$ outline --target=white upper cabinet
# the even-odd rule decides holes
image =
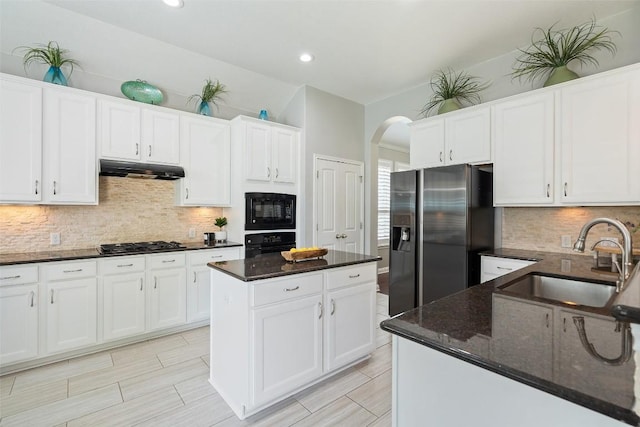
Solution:
[[[179,113],[173,113],[150,107],[141,107],[129,101],[101,98],[98,102],[98,142],[100,146],[100,157],[121,160],[129,160],[156,163],[179,164]]]
[[[299,131],[295,130],[276,127],[272,128],[272,174],[276,174],[272,178],[273,182],[290,183],[295,183],[297,174],[297,150],[299,135]]]
[[[39,86],[22,83],[0,76],[0,202],[9,203],[39,202],[42,197],[42,90]]]
[[[561,202],[571,204],[612,203],[617,204],[640,203],[640,70],[636,69],[629,72],[617,73],[569,85],[560,91],[560,104],[561,186]]]
[[[66,89],[51,87],[44,90],[43,138],[44,160],[44,170],[43,189],[45,202],[53,204],[97,204],[96,133],[96,106],[95,97]]]
[[[186,177],[177,181],[177,204],[184,206],[226,206],[230,204],[231,173],[230,146],[230,127],[229,122],[208,117],[188,116],[181,116],[180,154]]]
[[[487,163],[491,161],[490,107],[481,106],[449,113],[442,117],[437,117],[418,122],[411,127],[410,154],[411,168],[424,168],[467,163]]]
[[[498,206],[505,205],[552,204],[554,200],[554,92],[547,92],[538,95],[523,97],[495,104],[492,108],[494,154],[494,204]]]

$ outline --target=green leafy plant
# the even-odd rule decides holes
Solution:
[[[518,49],[521,53],[513,67],[512,77],[532,81],[547,76],[556,68],[566,66],[572,61],[576,61],[582,65],[591,64],[595,66],[599,65],[598,61],[590,53],[596,50],[603,49],[614,55],[617,50],[616,46],[611,39],[611,35],[619,33],[597,25],[594,19],[586,23],[567,29],[555,30],[553,26],[548,29],[536,28],[532,36],[532,45],[526,49]],[[541,36],[538,40],[534,40],[537,34]]]
[[[227,218],[225,217],[217,217],[219,218],[215,218],[215,223],[214,223],[222,232],[222,228],[227,225]]]
[[[70,66],[70,75],[73,71],[74,66],[80,66],[76,60],[64,57],[70,51],[60,48],[57,42],[53,41],[49,41],[47,45],[40,44],[36,47],[22,46],[16,48],[24,51],[23,63],[26,71],[27,67],[34,62],[40,63],[59,68],[65,65]]]
[[[481,102],[479,92],[487,88],[490,84],[480,82],[478,77],[470,76],[462,71],[458,72],[449,69],[445,71],[441,70],[437,71],[431,79],[430,84],[433,94],[429,102],[423,108],[420,113],[426,117],[434,108],[440,105],[445,101],[451,99],[459,102],[466,102],[471,104]]]
[[[216,80],[214,84],[211,79],[207,79],[202,89],[202,94],[197,94],[191,95],[188,100],[189,103],[194,100],[209,103],[211,103],[217,107],[217,101],[221,100],[223,95],[228,92],[225,85]]]

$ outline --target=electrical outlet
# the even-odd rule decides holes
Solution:
[[[61,236],[59,232],[53,232],[55,233],[50,233],[50,245],[60,245],[61,243]]]
[[[571,236],[569,235],[562,235],[561,238],[561,247],[564,248],[572,248],[573,245],[572,244]]]
[[[618,240],[618,238],[614,237],[601,237],[600,239],[605,241],[599,243],[599,245],[600,245],[604,247],[616,247],[618,246],[614,243],[619,243]]]
[[[188,233],[188,237],[191,238],[195,238],[196,236],[196,229],[192,227],[193,228],[189,228]]]

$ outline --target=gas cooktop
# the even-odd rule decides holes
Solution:
[[[104,244],[99,246],[99,252],[106,255],[115,254],[145,253],[178,250],[186,248],[187,247],[178,242],[173,241],[169,242],[163,241],[152,241],[148,242],[123,243],[115,244]]]

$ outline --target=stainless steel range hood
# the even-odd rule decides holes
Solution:
[[[185,173],[183,168],[179,166],[141,163],[100,159],[100,175],[105,176],[112,176],[136,178],[158,179],[167,180],[174,180],[185,177]]]

